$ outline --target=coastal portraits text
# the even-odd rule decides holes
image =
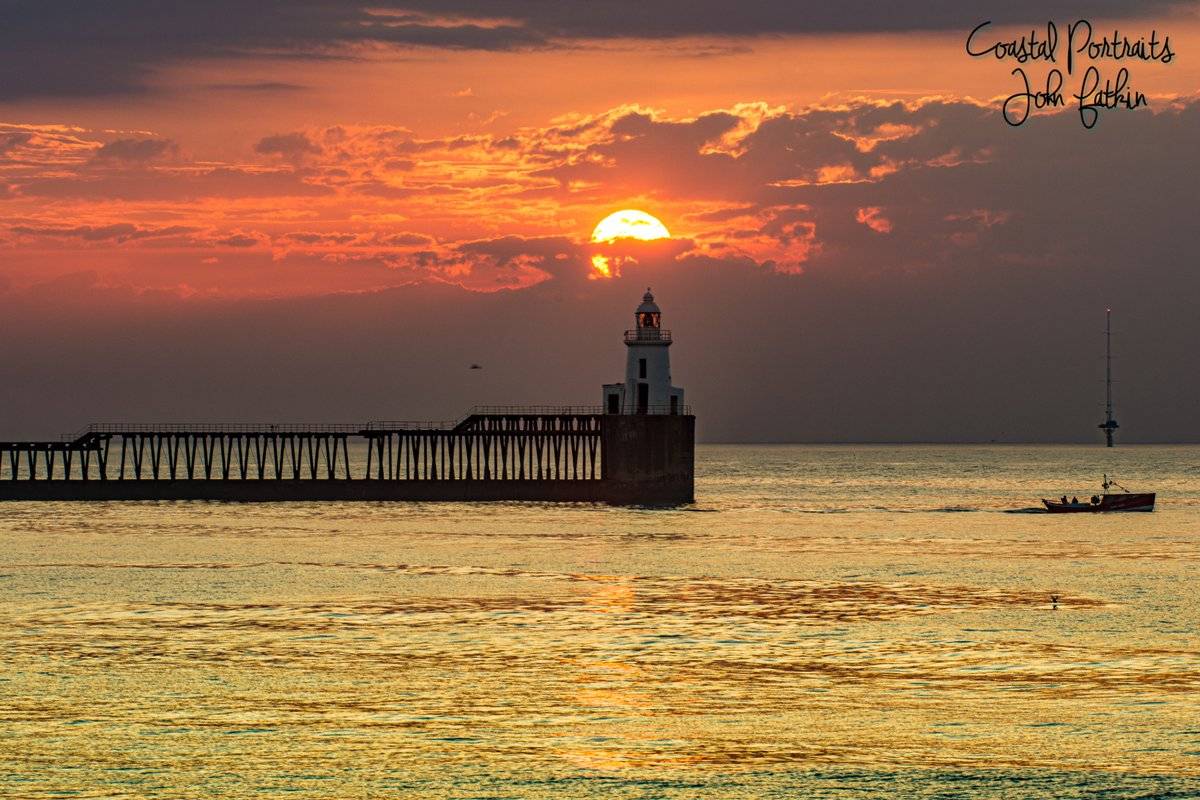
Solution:
[[[1058,25],[1048,21],[1043,37],[1035,30],[1014,39],[997,38],[991,31],[991,21],[982,22],[971,31],[966,40],[966,53],[973,57],[993,57],[998,60],[1012,59],[1021,65],[1041,61],[1056,65],[1048,69],[1042,82],[1033,81],[1023,66],[1016,66],[1010,74],[1018,80],[1018,90],[1004,100],[1002,110],[1004,121],[1013,126],[1021,126],[1035,109],[1067,107],[1068,102],[1077,105],[1081,123],[1089,129],[1095,126],[1102,110],[1138,108],[1150,104],[1145,93],[1134,88],[1130,69],[1122,64],[1113,73],[1105,62],[1154,61],[1169,65],[1175,57],[1168,35],[1152,30],[1149,34],[1132,37],[1114,29],[1111,35],[1097,33],[1089,20],[1079,19],[1065,27],[1065,40],[1060,42]],[[1076,78],[1073,87],[1067,88],[1067,77]]]

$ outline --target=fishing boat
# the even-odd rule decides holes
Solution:
[[[1069,501],[1065,495],[1059,500],[1042,499],[1048,513],[1087,513],[1110,512],[1150,512],[1154,510],[1156,493],[1134,493],[1130,492],[1105,475],[1102,487],[1102,494],[1093,496],[1087,501],[1080,501],[1074,496]],[[1118,488],[1121,492],[1111,492],[1109,488]]]

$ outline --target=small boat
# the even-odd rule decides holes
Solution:
[[[1065,495],[1058,501],[1042,499],[1048,513],[1126,512],[1150,512],[1154,510],[1156,493],[1132,493],[1113,481],[1109,481],[1106,474],[1102,485],[1103,493],[1099,495],[1093,495],[1088,502],[1082,502],[1073,497],[1068,501]],[[1119,488],[1121,492],[1109,492],[1110,487]]]

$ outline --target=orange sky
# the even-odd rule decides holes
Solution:
[[[968,30],[992,13],[1067,23],[1066,0],[1012,0],[999,7],[849,0],[820,5],[777,0],[695,0],[684,17],[637,0],[561,4],[524,0],[412,0],[366,9],[338,0],[257,3],[112,0],[102,5],[20,1],[0,29],[0,373],[6,384],[0,422],[10,436],[52,435],[95,419],[230,420],[254,416],[293,420],[447,418],[476,403],[587,403],[621,368],[620,332],[649,284],[674,332],[673,378],[700,412],[702,439],[726,441],[1095,441],[1103,308],[1116,308],[1122,441],[1194,440],[1200,379],[1177,366],[1194,360],[1200,275],[1194,268],[1195,180],[1200,171],[1200,20],[1194,0],[1097,0],[1096,33],[1169,34],[1177,58],[1169,65],[1124,62],[1151,108],[1105,111],[1090,131],[1071,107],[1012,128],[1001,118],[999,98],[1016,91],[1011,63],[965,55]],[[672,239],[590,243],[595,223],[623,207],[661,218]],[[593,263],[611,264],[612,278],[597,278]],[[1047,65],[1025,64],[1035,82]],[[1029,25],[996,28],[1011,38]]]
[[[151,76],[149,92],[115,98],[37,98],[0,104],[0,133],[9,142],[0,160],[0,239],[5,283],[20,288],[86,270],[102,285],[191,296],[283,295],[362,291],[434,279],[482,290],[525,286],[548,278],[537,257],[497,261],[454,249],[463,243],[507,237],[562,237],[561,249],[585,242],[595,222],[615,208],[636,207],[658,215],[680,241],[677,252],[746,258],[794,273],[822,246],[822,233],[807,222],[768,224],[804,206],[793,200],[772,205],[763,193],[807,186],[880,181],[896,170],[988,157],[986,145],[967,153],[948,142],[903,164],[883,158],[855,166],[821,146],[800,161],[717,182],[703,191],[669,168],[676,146],[745,162],[745,138],[775,121],[826,107],[851,110],[829,129],[867,155],[877,143],[915,138],[921,128],[901,122],[854,122],[878,103],[979,102],[994,112],[996,95],[1011,91],[1010,64],[964,56],[965,31],[944,33],[585,41],[570,49],[500,52],[370,48],[339,60],[209,58],[165,65]],[[1135,64],[1136,83],[1154,96],[1156,111],[1167,107],[1166,95],[1193,96],[1200,79],[1192,53],[1200,51],[1199,28],[1189,20],[1173,20],[1168,29],[1179,58],[1171,66]],[[632,134],[619,132],[622,118],[696,129],[678,141],[665,134],[622,156],[628,163],[606,170],[606,146]],[[887,209],[868,202],[847,213],[882,236],[890,230]],[[696,122],[720,110],[729,118],[723,125]],[[1083,136],[1075,124],[1055,121],[1067,136]],[[1163,25],[1160,21],[1121,23],[1124,30]]]

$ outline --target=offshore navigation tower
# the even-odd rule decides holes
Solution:
[[[1111,355],[1111,308],[1106,308],[1106,420],[1097,427],[1105,432],[1106,446],[1110,448],[1114,446],[1114,433],[1119,426],[1113,415]]]

